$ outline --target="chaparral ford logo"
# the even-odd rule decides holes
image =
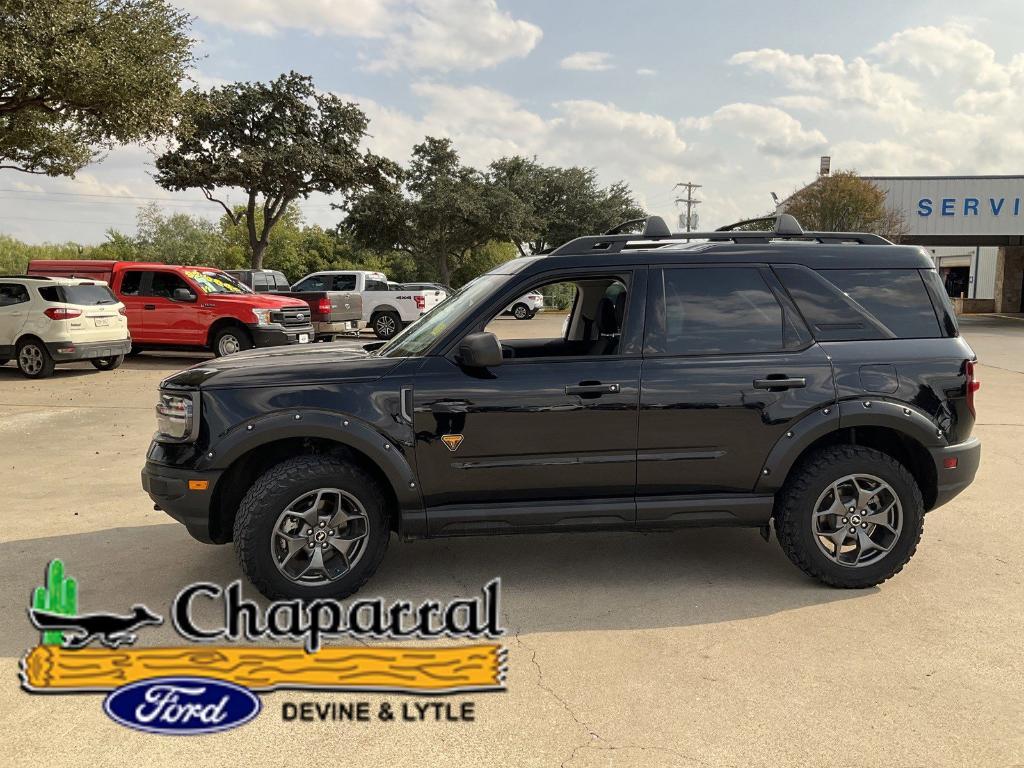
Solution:
[[[134,648],[140,630],[163,623],[163,617],[140,604],[126,613],[78,612],[78,582],[66,576],[61,560],[49,563],[45,585],[34,591],[28,618],[42,633],[40,644],[26,653],[20,664],[21,687],[32,693],[108,693],[103,708],[114,721],[139,730],[164,734],[195,734],[222,731],[250,722],[261,710],[257,692],[285,689],[386,692],[433,695],[505,690],[507,651],[497,642],[421,647],[364,645],[322,647],[324,639],[345,636],[375,639],[496,638],[504,633],[499,621],[500,579],[490,581],[477,597],[413,603],[399,600],[387,604],[382,598],[357,599],[347,603],[330,599],[272,601],[266,608],[244,597],[238,580],[225,587],[204,581],[186,586],[173,598],[168,615],[176,632],[192,646]],[[199,601],[219,602],[221,620],[211,625],[197,620],[192,609]],[[302,644],[285,648],[234,644],[265,638],[296,641]]]

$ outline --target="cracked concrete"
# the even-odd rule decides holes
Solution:
[[[1024,665],[1018,650],[1024,615],[1024,540],[1015,535],[1024,504],[1012,490],[1024,436],[1024,375],[1009,358],[1024,359],[1024,323],[984,324],[975,343],[969,320],[964,331],[981,356],[978,433],[985,444],[979,481],[953,503],[929,516],[918,553],[902,574],[880,588],[857,592],[826,589],[807,579],[755,531],[718,529],[653,535],[621,534],[513,536],[400,544],[396,540],[365,593],[415,601],[470,593],[500,575],[509,669],[506,692],[454,698],[476,702],[476,722],[284,723],[280,706],[287,701],[410,701],[416,697],[288,692],[265,695],[262,715],[242,729],[200,738],[170,739],[125,730],[102,714],[100,696],[32,696],[15,689],[16,660],[37,639],[23,611],[49,557],[60,556],[79,581],[82,610],[116,609],[141,601],[162,612],[179,587],[200,578],[226,583],[241,576],[231,548],[200,545],[153,508],[139,488],[138,473],[151,432],[155,383],[192,359],[144,356],[107,375],[72,365],[47,382],[27,383],[9,365],[0,369],[0,479],[5,489],[0,546],[0,651],[8,682],[0,688],[0,728],[5,734],[5,766],[108,764],[139,766],[301,766],[333,758],[357,765],[565,766],[571,768],[646,766],[836,766],[1008,766],[1024,764]],[[175,643],[171,628],[163,625],[139,636],[146,646]],[[850,737],[834,738],[837,727],[850,728]]]

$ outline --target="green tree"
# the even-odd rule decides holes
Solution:
[[[358,105],[348,103],[331,94],[317,93],[311,78],[291,72],[269,83],[241,82],[203,92],[189,91],[183,116],[173,135],[174,147],[157,159],[156,181],[169,190],[201,189],[207,198],[221,205],[232,222],[245,225],[252,268],[261,268],[273,229],[294,202],[314,192],[349,195],[382,184],[399,170],[392,162],[360,149],[369,121]],[[213,196],[216,189],[241,188],[247,201],[240,210]]]
[[[153,138],[168,129],[180,100],[180,82],[193,62],[188,16],[164,0],[0,0],[0,138],[0,167],[51,176],[72,175],[113,144]]]
[[[450,140],[428,137],[414,147],[409,168],[391,185],[368,189],[351,197],[342,227],[351,233],[362,246],[383,252],[396,251],[407,253],[418,265],[421,276],[450,284],[453,272],[473,249],[481,246],[498,235],[490,214],[494,206],[489,186],[480,172],[462,163]]]
[[[885,192],[852,170],[845,170],[821,177],[796,192],[784,201],[780,210],[793,215],[806,230],[815,231],[852,232],[869,232],[879,234],[897,243],[906,231],[906,222],[901,212],[885,206]]]
[[[624,221],[643,217],[645,213],[636,203],[628,186],[620,181],[604,189],[598,184],[596,171],[591,168],[544,166],[531,159],[515,156],[502,158],[491,163],[488,175],[489,183],[496,189],[495,196],[505,193],[503,205],[497,206],[503,214],[495,217],[495,224],[507,239],[514,243],[522,255],[544,252],[577,237],[606,231]]]

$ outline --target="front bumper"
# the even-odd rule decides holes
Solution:
[[[131,349],[132,343],[130,338],[98,342],[87,342],[83,343],[70,341],[49,342],[45,344],[48,352],[55,361],[62,362],[112,357],[127,354]]]
[[[286,328],[282,326],[266,326],[250,325],[249,330],[255,347],[260,348],[312,342],[315,336],[315,332],[312,324],[293,328]],[[305,337],[305,342],[301,341],[302,337]]]
[[[141,473],[142,486],[157,507],[185,526],[191,536],[204,543],[217,543],[217,532],[211,531],[211,510],[214,491],[222,472],[218,470],[200,472],[173,468],[147,461]],[[207,481],[206,489],[190,489],[190,481]]]
[[[941,448],[933,448],[929,449],[936,467],[937,487],[936,499],[933,509],[945,504],[961,492],[974,480],[981,459],[981,444],[977,438],[971,438],[965,442]],[[947,459],[957,459],[955,468],[946,468]]]

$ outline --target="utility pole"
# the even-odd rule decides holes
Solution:
[[[702,188],[702,185],[692,183],[688,181],[684,183],[678,183],[672,188],[675,189],[682,187],[686,189],[686,198],[675,198],[675,204],[685,204],[686,208],[685,221],[685,231],[691,231],[694,223],[694,207],[700,204],[700,200],[694,198],[694,190]]]

